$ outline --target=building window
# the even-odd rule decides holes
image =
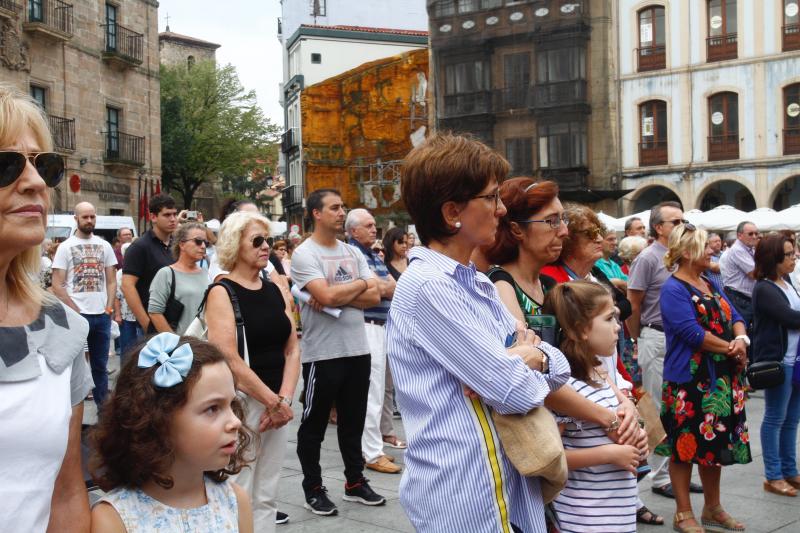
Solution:
[[[117,47],[117,6],[108,3],[105,5],[106,19],[106,51],[116,51]]]
[[[528,52],[507,54],[503,56],[503,66],[504,88],[499,91],[499,101],[498,103],[500,111],[523,108],[527,107],[530,102],[528,96],[530,94],[531,76],[531,54]]]
[[[541,84],[554,83],[578,80],[584,80],[586,71],[585,58],[585,49],[576,47],[567,47],[539,52],[537,59],[537,82]]]
[[[34,85],[30,85],[30,92],[31,96],[43,110],[47,110],[47,99],[46,88]]]
[[[311,16],[326,16],[326,0],[311,0]]]
[[[455,14],[455,0],[440,0],[435,4],[434,11],[434,17],[439,17],[450,16]]]
[[[738,106],[738,94],[730,92],[725,92],[712,95],[709,99],[709,161],[735,159],[739,158]]]
[[[30,22],[44,22],[43,5],[44,0],[29,0],[28,7],[28,14]]]
[[[665,9],[661,6],[650,6],[641,10],[638,15],[639,27],[638,71],[643,71],[656,70],[665,68]]]
[[[311,56],[311,63],[314,64],[321,64],[321,53],[312,53]]]
[[[708,27],[707,50],[707,60],[710,62],[737,58],[737,0],[708,0],[707,9]]]
[[[642,103],[639,107],[640,115],[640,141],[639,150],[640,166],[657,165],[664,165],[668,163],[668,148],[667,107],[666,102],[659,100],[653,100]]]
[[[457,0],[457,6],[459,14],[464,13],[470,13],[478,10],[478,4],[479,4],[478,0]]]
[[[539,167],[545,169],[562,169],[582,167],[587,166],[587,130],[585,122],[569,122],[556,124],[539,126]]]
[[[783,17],[782,40],[782,47],[783,51],[800,50],[800,0],[783,0]]]
[[[800,83],[786,86],[783,90],[784,116],[784,155],[789,155],[800,154]]]
[[[506,139],[505,144],[505,154],[506,158],[511,165],[511,176],[530,176],[533,172],[533,140],[530,136],[523,138],[516,138]]]
[[[107,151],[110,157],[119,157],[119,131],[121,110],[117,108],[108,106],[107,109],[107,122],[106,126],[107,134]]]
[[[488,61],[481,59],[478,59],[449,64],[445,66],[445,114],[449,116],[490,112],[490,101],[491,92],[490,65]]]

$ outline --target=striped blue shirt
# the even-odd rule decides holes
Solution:
[[[382,280],[385,280],[390,277],[389,271],[385,264],[374,251],[364,246],[355,239],[351,239],[349,243],[359,249],[365,257],[368,265],[373,274]],[[364,309],[365,322],[369,322],[375,320],[382,323],[386,321],[391,303],[391,299],[381,297],[380,305]]]
[[[547,394],[563,385],[569,377],[569,365],[561,352],[545,343],[541,347],[549,355],[550,371],[546,375],[530,370],[519,357],[508,356],[503,342],[515,328],[515,320],[501,303],[494,285],[472,265],[468,267],[420,245],[410,252],[410,265],[398,282],[387,324],[388,346],[398,405],[402,414],[409,446],[405,455],[406,467],[400,485],[401,504],[416,530],[422,532],[511,532],[511,523],[528,533],[545,531],[544,511],[538,478],[525,478],[517,472],[504,454],[492,421],[490,408],[502,413],[525,413],[542,404]],[[473,400],[464,395],[465,384],[482,398]]]

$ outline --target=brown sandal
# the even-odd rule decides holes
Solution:
[[[695,525],[681,526],[680,523],[687,520],[696,520],[696,519],[692,511],[685,511],[681,512],[677,512],[674,516],[673,523],[673,530],[679,533],[705,533],[704,528],[699,525]]]
[[[797,490],[789,480],[779,479],[777,480],[767,480],[763,482],[764,491],[783,496],[794,497],[797,497]]]
[[[785,481],[794,488],[800,490],[800,476],[796,476],[792,478],[786,478]]]
[[[725,511],[720,504],[710,508],[704,507],[701,517],[702,525],[710,530],[729,532],[742,532],[746,529],[744,525],[736,520]]]

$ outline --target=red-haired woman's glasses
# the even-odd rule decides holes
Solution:
[[[547,223],[551,229],[556,230],[559,228],[562,222],[566,225],[570,224],[569,223],[569,219],[566,213],[562,213],[561,215],[557,214],[552,215],[541,219],[535,219],[521,220],[513,221],[519,224],[540,223]]]
[[[0,151],[0,188],[6,187],[14,183],[22,174],[28,160],[32,163],[36,170],[47,186],[52,188],[57,186],[63,178],[65,166],[63,158],[59,154],[49,152],[25,153],[13,151]]]

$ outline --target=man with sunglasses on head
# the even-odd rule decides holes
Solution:
[[[752,295],[756,282],[754,275],[755,264],[754,257],[755,249],[759,239],[759,233],[755,224],[749,221],[743,221],[738,226],[736,232],[737,239],[730,248],[723,253],[719,261],[719,265],[725,292],[744,320],[748,335],[750,335],[753,321]]]
[[[92,397],[99,408],[108,394],[107,364],[111,337],[111,319],[116,298],[116,257],[110,244],[102,238],[93,234],[96,223],[96,211],[94,206],[87,202],[80,202],[75,207],[76,232],[59,246],[53,260],[52,288],[56,296],[67,305],[82,315],[89,322],[89,332],[87,338],[90,365],[95,386]]]
[[[631,337],[636,340],[638,348],[638,360],[642,373],[643,389],[648,392],[659,409],[661,405],[664,362],[666,351],[666,343],[659,301],[662,286],[670,275],[664,263],[669,238],[674,228],[684,222],[681,204],[671,201],[665,201],[651,208],[649,223],[650,235],[655,241],[640,253],[631,265],[628,283],[628,299],[631,303],[632,313],[626,322]],[[653,454],[647,459],[653,471],[652,492],[666,497],[674,498],[668,471],[669,458]],[[692,483],[690,487],[691,492],[702,493],[702,486]]]

